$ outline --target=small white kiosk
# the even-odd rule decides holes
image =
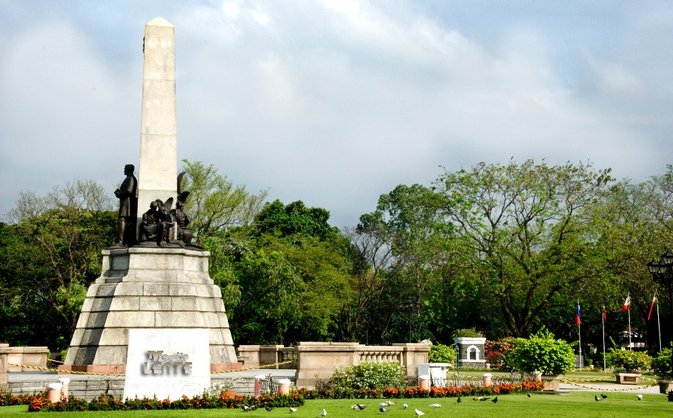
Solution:
[[[484,344],[485,345],[486,338],[482,337],[458,337],[453,339],[456,345],[458,354],[457,361],[457,365],[461,367],[481,368],[485,368],[486,364]]]
[[[434,387],[443,387],[447,386],[447,370],[451,367],[451,363],[421,363],[417,365],[417,376],[427,376],[429,379],[429,386]]]

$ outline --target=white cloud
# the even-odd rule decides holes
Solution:
[[[250,13],[254,21],[258,24],[263,26],[267,24],[268,23],[270,19],[266,14],[259,10],[255,9],[254,10],[250,10]]]
[[[594,80],[598,88],[607,94],[612,95],[639,95],[644,92],[644,85],[637,75],[627,69],[623,64],[619,63],[603,61],[593,57],[589,62],[594,73]]]
[[[230,19],[237,19],[240,14],[240,6],[238,1],[228,0],[224,0],[221,5],[221,9],[223,14],[225,18]]]

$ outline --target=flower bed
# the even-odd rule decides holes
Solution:
[[[55,403],[49,402],[44,394],[31,395],[28,408],[29,412],[50,411],[80,411],[157,410],[193,409],[238,408],[244,405],[258,407],[281,407],[300,406],[304,404],[304,398],[297,392],[287,395],[236,396],[232,397],[223,395],[219,396],[198,396],[190,398],[185,396],[177,400],[160,400],[153,398],[145,398],[124,400],[111,396],[103,395],[90,401],[73,397]]]
[[[395,388],[379,389],[327,390],[314,390],[300,389],[287,395],[236,396],[230,397],[223,393],[218,396],[204,395],[190,398],[186,396],[174,401],[149,398],[123,400],[112,396],[104,395],[89,401],[74,397],[54,403],[48,401],[45,393],[13,395],[9,393],[0,393],[0,406],[15,405],[28,405],[29,412],[50,411],[87,411],[146,410],[238,408],[244,405],[258,407],[281,407],[300,406],[304,404],[305,399],[380,398],[433,398],[520,393],[543,390],[540,382],[528,381],[530,382],[504,383],[486,387],[475,385],[470,385],[447,387],[433,387],[426,391],[413,386],[402,390]]]
[[[542,390],[543,386],[541,382],[527,381],[528,382],[508,383],[503,383],[487,387],[476,385],[472,385],[441,387],[433,387],[428,390],[424,390],[417,387],[411,387],[401,390],[395,388],[379,389],[336,389],[332,388],[311,390],[301,389],[297,392],[306,399],[343,399],[354,398],[358,399],[373,398],[433,398],[467,396],[507,394],[512,393],[523,393]]]

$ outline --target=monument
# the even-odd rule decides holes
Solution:
[[[126,374],[125,397],[145,396],[163,398],[198,395],[209,385],[211,372],[240,368],[236,355],[220,290],[208,275],[209,252],[191,244],[186,235],[187,215],[182,212],[187,192],[178,193],[176,144],[174,27],[162,18],[156,18],[146,24],[143,46],[144,62],[140,159],[137,187],[137,207],[142,216],[128,214],[122,207],[128,194],[132,165],[125,166],[126,179],[115,193],[120,199],[120,243],[103,251],[102,274],[89,288],[62,370]],[[176,209],[171,211],[172,201],[177,201]]]

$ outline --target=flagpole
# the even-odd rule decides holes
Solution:
[[[631,323],[630,310],[630,306],[628,310],[627,309],[628,319],[628,324],[629,342],[629,350],[632,350],[631,331]]]
[[[660,324],[659,309],[659,305],[658,303],[656,304],[657,314],[658,333],[659,337],[659,352],[663,351],[662,350],[662,344],[661,335]]]
[[[582,366],[583,364],[581,342],[581,320],[580,323],[578,325],[578,330],[579,350],[579,368],[581,372],[582,370]]]
[[[629,292],[626,299],[625,300],[624,305],[621,312],[627,311],[628,321],[628,342],[629,350],[632,350],[632,346],[631,327],[630,306],[631,305],[630,292]]]
[[[602,332],[603,352],[603,369],[605,372],[606,368],[606,364],[605,335],[605,317],[606,313],[605,308],[603,305],[603,310],[601,313]]]

